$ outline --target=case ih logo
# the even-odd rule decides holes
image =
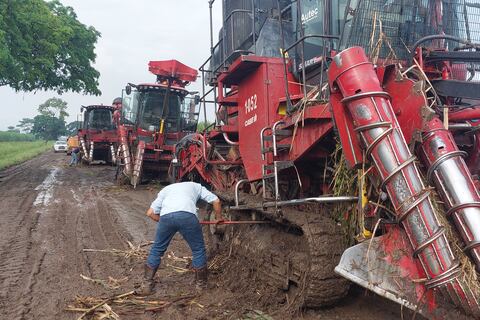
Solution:
[[[251,98],[246,99],[245,104],[245,115],[247,115],[257,109],[257,95],[255,94],[250,97]],[[255,113],[254,115],[245,121],[245,127],[246,127],[252,124],[257,121],[257,114]]]

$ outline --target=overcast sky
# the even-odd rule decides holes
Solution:
[[[114,98],[121,95],[121,91],[127,82],[135,83],[155,81],[155,76],[148,71],[148,61],[176,59],[183,63],[196,69],[208,58],[210,45],[208,0],[137,0],[133,1],[121,0],[60,0],[64,5],[73,7],[80,22],[96,28],[101,34],[96,46],[97,57],[95,67],[101,74],[99,80],[102,96],[92,96],[73,93],[67,93],[59,96],[54,92],[41,91],[34,93],[16,92],[7,87],[0,87],[0,91],[2,115],[0,119],[0,130],[6,130],[9,125],[15,126],[24,117],[33,118],[37,113],[37,107],[48,99],[54,97],[59,97],[67,102],[69,115],[68,122],[76,120],[81,105],[98,104],[110,104]],[[214,6],[214,34],[218,34],[221,23],[221,1],[217,0]],[[187,88],[193,91],[201,89],[200,80],[196,84],[192,84]]]

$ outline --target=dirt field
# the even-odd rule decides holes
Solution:
[[[149,246],[133,250],[129,248],[128,241],[136,245],[146,243],[154,238],[155,224],[144,216],[145,211],[159,189],[157,185],[142,186],[136,190],[126,187],[119,187],[113,184],[114,169],[107,166],[83,167],[67,167],[68,156],[48,152],[35,159],[0,173],[0,319],[77,319],[83,312],[65,311],[69,307],[85,308],[77,298],[107,298],[131,291],[140,278],[144,255]],[[157,293],[149,298],[150,304],[130,296],[123,300],[107,303],[123,319],[285,319],[292,318],[315,319],[402,319],[400,306],[381,299],[354,286],[349,295],[334,307],[320,310],[306,310],[292,315],[283,312],[284,297],[274,293],[253,278],[246,265],[233,255],[219,254],[212,262],[209,288],[198,295],[191,284],[193,274],[188,271],[189,249],[180,237],[175,237],[157,275]],[[80,275],[93,279],[106,280],[101,283],[83,279]],[[113,249],[122,251],[130,256],[115,255]],[[105,252],[87,251],[83,249],[107,250]],[[155,311],[144,311],[152,307]]]

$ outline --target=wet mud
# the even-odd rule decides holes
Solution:
[[[117,186],[114,182],[115,168],[105,165],[68,167],[69,158],[64,155],[47,152],[30,161],[0,172],[0,319],[77,319],[83,312],[66,310],[73,307],[80,307],[78,298],[106,298],[132,291],[141,278],[147,245],[136,251],[130,247],[129,242],[135,246],[153,241],[156,225],[143,214],[162,186],[154,184],[140,186],[135,190],[128,186]],[[290,310],[287,294],[266,284],[249,261],[235,254],[235,249],[226,242],[214,251],[210,240],[210,269],[209,288],[198,293],[192,284],[193,274],[189,269],[190,251],[181,237],[177,235],[173,240],[156,277],[156,294],[143,300],[166,302],[151,312],[143,305],[124,305],[115,302],[108,304],[121,319],[361,319],[373,317],[379,319],[402,319],[402,310],[400,306],[353,286],[347,296],[329,308],[309,310]],[[411,314],[403,313],[405,319],[411,318]],[[108,287],[105,283],[115,284]],[[101,280],[95,282],[87,279]]]

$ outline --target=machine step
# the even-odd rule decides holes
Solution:
[[[277,169],[280,170],[282,170],[294,166],[294,162],[292,161],[275,161]],[[275,164],[267,164],[269,165],[264,165],[264,169],[265,171],[270,170],[274,170],[275,166]]]
[[[291,144],[278,144],[276,149],[279,151],[290,149]],[[270,147],[266,147],[262,148],[262,152],[263,154],[268,153],[274,151],[274,147],[272,146],[268,146]]]
[[[277,140],[281,140],[284,138],[289,137],[293,135],[293,131],[291,130],[277,130],[275,134],[277,138]],[[263,136],[263,141],[273,141],[273,135]]]

